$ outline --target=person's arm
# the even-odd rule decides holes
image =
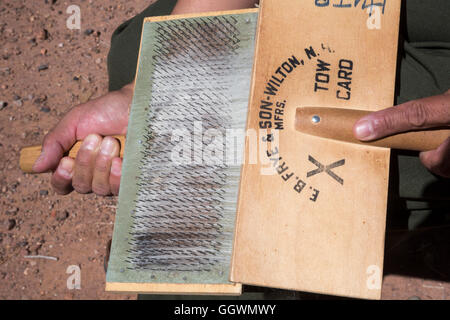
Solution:
[[[358,121],[355,125],[353,129],[355,137],[363,141],[375,140],[380,138],[398,133],[416,130],[421,130],[431,128],[446,127],[450,127],[450,89],[443,94],[411,101],[403,104],[372,113]],[[450,137],[435,150],[420,153],[420,159],[424,166],[434,173],[446,177],[450,177]]]
[[[80,193],[93,192],[100,195],[118,194],[121,174],[122,160],[118,157],[119,145],[117,140],[107,136],[121,134],[126,134],[128,122],[129,108],[132,100],[134,83],[132,83],[117,91],[107,93],[103,96],[72,108],[50,132],[45,136],[41,154],[33,167],[33,172],[40,172],[53,171],[51,183],[55,191],[60,194],[66,194],[74,190]],[[242,0],[179,0],[172,14],[178,14],[198,12],[240,9],[253,7],[258,1]],[[64,153],[68,151],[77,140],[84,140],[76,158],[63,157]]]
[[[230,10],[250,8],[254,7],[260,0],[228,0],[224,1],[200,0],[178,0],[177,4],[171,14],[179,14],[194,13],[216,11]]]

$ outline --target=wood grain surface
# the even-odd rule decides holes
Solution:
[[[252,89],[247,128],[257,131],[265,128],[258,137],[260,156],[256,164],[246,163],[242,170],[231,280],[240,283],[345,296],[375,299],[380,298],[383,263],[390,151],[387,149],[349,144],[323,139],[300,133],[295,128],[296,109],[300,106],[330,106],[354,109],[377,110],[393,104],[400,1],[388,1],[382,6],[363,8],[366,2],[336,1],[263,0],[260,11]],[[274,142],[262,143],[268,134],[274,134]],[[250,149],[251,139],[247,138],[247,157],[251,159]],[[345,8],[338,5],[345,2]]]

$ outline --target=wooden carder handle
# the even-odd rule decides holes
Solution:
[[[32,169],[35,162],[39,156],[41,152],[42,146],[38,145],[39,146],[32,146],[23,148],[20,153],[20,158],[19,162],[21,170],[26,173],[34,173]],[[82,141],[77,141],[72,147],[65,155],[70,157],[75,158],[82,143]],[[119,140],[120,146],[120,157],[123,158],[123,154],[125,145],[125,136],[119,135],[113,137]]]
[[[385,138],[369,142],[363,142],[355,138],[353,134],[353,125],[361,118],[369,114],[369,111],[356,110],[324,107],[299,107],[296,111],[295,128],[300,132],[320,137],[341,141],[359,144],[369,145],[397,149],[421,151],[426,151],[435,149],[450,136],[450,127],[440,129],[432,130],[415,131],[393,135]]]

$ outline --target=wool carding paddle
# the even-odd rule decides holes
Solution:
[[[134,96],[131,109],[116,219],[106,284],[106,291],[191,294],[240,294],[241,284],[230,282],[231,256],[235,225],[236,208],[240,175],[240,161],[229,163],[230,156],[243,154],[243,143],[229,145],[229,132],[240,132],[240,138],[244,137],[252,70],[257,10],[149,18],[144,22]]]

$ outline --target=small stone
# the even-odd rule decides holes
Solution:
[[[40,190],[40,192],[39,192],[41,196],[47,196],[48,194],[48,190]]]
[[[11,188],[10,189],[14,191],[20,184],[20,183],[19,181],[15,181],[17,182],[13,182],[11,185]],[[18,208],[16,208],[17,210],[18,212]]]
[[[47,97],[46,95],[42,95],[42,96],[34,100],[34,103],[37,105],[44,103],[46,100],[47,102]]]
[[[38,39],[43,40],[47,40],[49,36],[49,34],[48,30],[44,29],[43,29],[39,32],[38,37]]]
[[[8,105],[8,103],[3,101],[0,101],[0,110],[1,110],[7,107]]]
[[[63,48],[64,47],[64,43],[59,43],[58,46],[59,48]]]
[[[39,109],[43,112],[48,113],[51,111],[49,107],[45,106],[44,106]]]
[[[22,247],[24,248],[28,246],[28,242],[25,240],[20,241],[18,244],[17,242],[17,247]]]
[[[10,75],[11,73],[11,69],[9,67],[5,67],[7,68],[4,68],[2,73],[4,74],[2,75]]]
[[[78,81],[81,79],[77,76],[74,76],[73,79],[74,81]]]
[[[4,84],[3,85],[2,83],[1,88],[4,90],[8,89],[8,85]]]
[[[68,211],[64,210],[66,211],[59,212],[56,216],[56,220],[58,221],[62,221],[66,220],[69,216],[69,215]]]
[[[41,71],[46,70],[50,67],[46,64],[42,64],[44,65],[40,65],[38,68],[39,73]]]
[[[39,241],[34,244],[31,244],[28,249],[30,253],[35,254],[39,254],[39,250],[41,249],[43,244],[45,241],[41,241],[40,243]]]
[[[95,30],[88,28],[90,29],[85,30],[84,34],[89,36],[90,35],[95,32],[93,31]]]
[[[102,61],[102,59],[100,58],[98,58],[95,60],[96,64],[100,64]]]
[[[40,52],[42,56],[43,54],[45,56],[47,53],[47,49],[43,48],[43,50],[42,48]]]
[[[16,221],[13,219],[9,219],[8,222],[8,228],[7,226],[8,231],[12,230],[16,225]]]
[[[13,102],[14,105],[18,107],[22,107],[23,106],[23,102],[21,100],[17,100]]]
[[[19,211],[19,209],[20,208],[16,207],[13,209],[8,210],[4,213],[7,215],[11,215],[15,216]]]

